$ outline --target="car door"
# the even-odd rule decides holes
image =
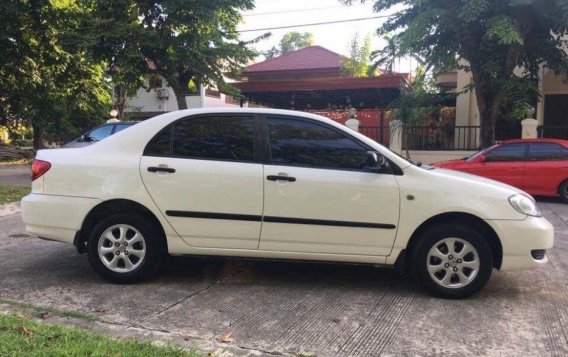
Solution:
[[[219,114],[206,116],[192,116],[175,122],[156,135],[147,146],[140,163],[140,172],[146,189],[162,213],[181,237],[189,244],[196,247],[242,249],[257,249],[260,235],[263,200],[263,167],[256,159],[255,135],[258,119],[250,115]]]
[[[525,175],[526,179],[525,184],[526,191],[535,195],[556,195],[561,183],[568,178],[568,148],[557,143],[549,142],[531,142],[529,145],[528,158],[525,164]]]
[[[365,167],[369,147],[332,126],[313,120],[294,117],[266,116],[268,163],[264,168],[265,188],[263,225],[260,243],[260,250],[311,253],[384,256],[389,254],[394,241],[399,215],[399,187],[395,177],[391,172],[380,173],[370,172]]]
[[[505,143],[483,155],[478,161],[470,165],[468,172],[502,182],[524,190],[525,184],[524,175],[527,146],[527,143]]]

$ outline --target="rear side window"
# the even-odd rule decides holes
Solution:
[[[145,155],[152,156],[169,156],[181,158],[188,158],[253,162],[255,156],[254,133],[255,124],[253,117],[214,116],[216,117],[205,117],[189,118],[178,121],[155,136],[148,145],[145,151]]]
[[[529,161],[545,161],[564,160],[568,160],[568,148],[556,143],[531,143],[529,147],[529,151],[528,158]]]
[[[88,135],[88,139],[92,141],[98,141],[110,136],[113,129],[113,125],[106,125],[101,127],[93,129]]]
[[[367,149],[363,146],[340,132],[323,125],[303,120],[299,120],[267,117],[267,121],[272,164],[321,168],[356,170],[365,168],[367,160]]]
[[[510,144],[505,144],[500,147],[493,150],[488,153],[485,158],[485,162],[505,162],[524,161],[527,144],[523,143],[512,143]]]
[[[133,125],[134,124],[116,124],[115,126],[114,133],[117,133]]]

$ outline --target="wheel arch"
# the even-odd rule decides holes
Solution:
[[[492,227],[482,219],[472,214],[461,212],[447,212],[432,217],[425,221],[414,231],[409,240],[406,247],[405,256],[411,256],[409,254],[420,238],[420,237],[424,231],[433,225],[444,223],[460,223],[465,224],[476,230],[482,230],[482,234],[490,245],[493,256],[494,267],[498,269],[500,268],[502,261],[502,246],[498,235]]]
[[[166,236],[162,225],[154,213],[140,203],[131,200],[123,199],[113,199],[100,203],[91,209],[85,218],[80,229],[75,236],[73,244],[74,244],[80,254],[87,252],[87,243],[90,233],[100,219],[117,213],[134,213],[142,215],[148,218],[160,230],[163,241],[163,246],[167,253],[168,249]]]

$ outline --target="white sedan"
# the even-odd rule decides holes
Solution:
[[[29,232],[43,238],[75,244],[79,253],[87,253],[94,270],[110,282],[125,283],[137,281],[157,271],[166,255],[213,255],[281,259],[329,261],[394,266],[411,273],[415,280],[434,295],[450,298],[467,297],[479,291],[489,279],[493,269],[510,270],[538,268],[547,262],[546,250],[553,246],[553,227],[541,214],[532,197],[517,189],[494,181],[454,171],[416,166],[366,137],[323,117],[294,111],[255,109],[199,109],[173,112],[150,119],[88,147],[39,151],[32,167],[32,193],[22,200],[23,219]]]

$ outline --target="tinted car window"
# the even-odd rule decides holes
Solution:
[[[560,160],[564,160],[568,159],[568,148],[556,143],[531,143],[529,149],[528,161],[543,161]]]
[[[115,126],[114,133],[117,133],[133,125],[133,124],[128,123],[130,124],[123,123],[125,124],[116,124]]]
[[[148,156],[171,156],[171,136],[172,128],[173,127],[169,126],[156,135],[150,142],[147,146],[145,150],[144,154]]]
[[[88,133],[87,136],[90,140],[94,141],[98,141],[110,136],[113,128],[113,125],[106,125],[97,128]]]
[[[272,163],[286,165],[341,169],[361,169],[367,164],[367,149],[361,145],[340,132],[319,124],[302,120],[296,120],[268,117],[267,122]]]
[[[505,144],[500,147],[493,150],[486,154],[485,161],[490,162],[502,162],[519,161],[523,161],[525,156],[526,144],[522,143],[513,143],[511,144]]]
[[[250,117],[220,117],[201,117],[184,119],[175,123],[170,128],[163,131],[153,138],[146,149],[145,154],[152,156],[166,156],[171,155],[175,157],[210,159],[237,161],[254,161],[254,120]]]

